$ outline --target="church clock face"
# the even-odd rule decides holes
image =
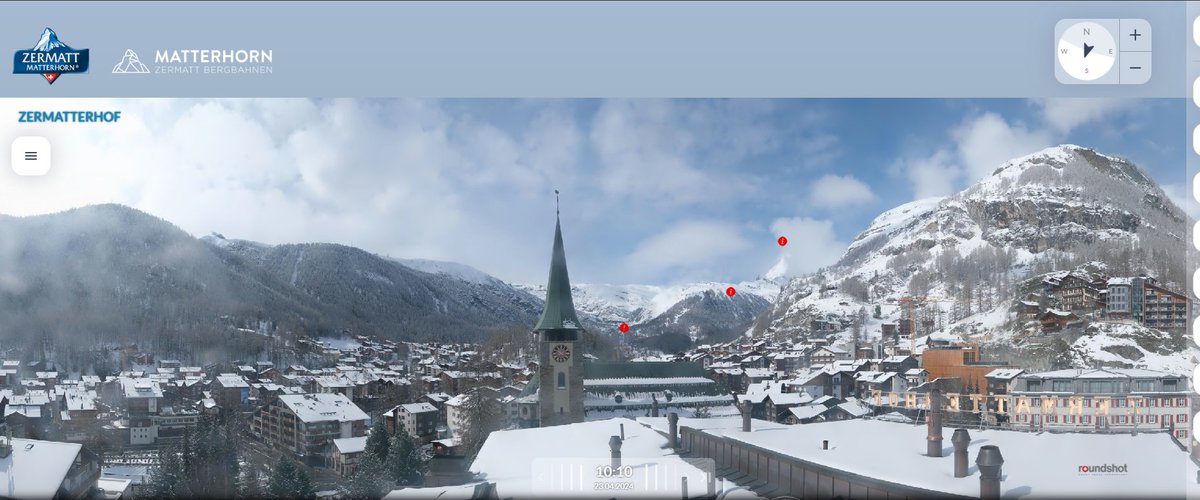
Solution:
[[[566,345],[561,344],[554,346],[551,352],[551,356],[555,362],[563,363],[570,359],[571,353],[570,348]]]

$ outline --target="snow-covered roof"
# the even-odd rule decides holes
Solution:
[[[674,480],[654,490],[664,496],[680,497],[681,493],[680,477],[687,477],[690,484],[704,485],[707,475],[675,454],[667,445],[667,438],[655,430],[623,418],[610,419],[536,428],[496,431],[490,435],[469,468],[471,472],[485,474],[488,481],[495,483],[498,498],[521,498],[562,496],[547,493],[558,491],[558,483],[548,475],[535,475],[533,471],[567,462],[576,463],[588,467],[609,463],[609,441],[612,435],[620,435],[623,423],[625,436],[621,450],[623,457],[636,457],[643,463],[650,460],[664,470],[673,470]],[[638,484],[650,480],[655,467],[634,467],[632,481]],[[645,496],[645,491],[605,491],[605,497],[641,498]],[[688,420],[681,418],[680,425],[687,425]],[[591,491],[591,485],[582,485],[587,491]]]
[[[279,400],[295,413],[300,420],[307,423],[313,422],[334,421],[342,422],[351,421],[369,421],[370,417],[344,395],[339,393],[320,393],[322,394],[280,395]]]
[[[836,406],[854,417],[861,417],[870,413],[870,407],[865,403],[857,399],[849,400]]]
[[[12,443],[12,452],[10,456],[0,459],[0,496],[7,498],[54,498],[82,448],[82,444],[13,438]]]
[[[926,370],[922,368],[911,368],[905,372],[905,376],[918,376],[922,374],[922,373],[926,373]]]
[[[216,377],[216,382],[223,387],[228,388],[248,388],[249,385],[242,376],[235,374],[221,374]]]
[[[1067,369],[1025,374],[1024,377],[1045,379],[1052,378],[1105,379],[1120,378],[1154,378],[1165,377],[1174,378],[1179,376],[1169,372],[1135,368],[1097,368],[1093,369]]]
[[[798,419],[804,420],[816,417],[830,410],[826,406],[817,404],[812,404],[808,405],[798,406],[789,408],[788,411]]]
[[[147,379],[127,379],[121,379],[123,385],[124,393],[126,398],[162,398],[163,394],[158,383]]]
[[[985,375],[986,378],[1006,379],[1012,379],[1025,372],[1024,370],[1019,368],[999,368],[994,370],[993,370]]]
[[[592,386],[635,386],[658,385],[700,385],[715,384],[715,381],[706,377],[682,377],[634,378],[617,378],[585,379],[584,382],[585,387]]]
[[[334,446],[342,455],[364,452],[368,436],[361,436],[361,437],[341,438],[332,440]]]
[[[970,429],[969,457],[977,457],[981,445],[998,445],[1004,457],[1001,497],[1033,494],[1039,497],[1069,497],[1073,498],[1126,497],[1134,498],[1185,497],[1187,482],[1180,477],[1195,477],[1196,466],[1168,435],[1161,433],[1140,434],[1034,433],[1004,430]],[[978,471],[963,478],[953,478],[953,454],[937,458],[924,456],[927,428],[877,419],[852,419],[811,425],[788,426],[784,429],[759,429],[762,421],[754,420],[752,432],[728,431],[705,431],[823,466],[884,481],[958,495],[979,497]],[[1114,475],[1078,474],[1078,466],[1103,463],[1128,464],[1127,473]],[[829,449],[823,450],[813,444],[829,439]]]
[[[435,412],[439,410],[436,407],[429,403],[419,403],[404,404],[399,406],[406,412],[413,414],[427,412]]]

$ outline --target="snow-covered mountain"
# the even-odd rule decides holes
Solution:
[[[779,292],[779,285],[764,279],[733,284],[710,282],[701,282],[667,286],[644,285],[580,284],[572,286],[573,299],[577,310],[613,327],[623,322],[628,323],[635,335],[650,336],[667,333],[685,334],[694,341],[706,336],[746,330],[761,311],[765,309]],[[545,296],[545,285],[514,285],[540,298]],[[728,297],[724,290],[731,285],[737,290],[733,297]]]
[[[1075,145],[1061,145],[1008,161],[986,178],[953,195],[910,202],[882,213],[856,237],[836,264],[811,275],[790,279],[771,308],[755,325],[755,333],[783,338],[814,334],[814,327],[826,326],[844,340],[851,329],[835,326],[859,323],[862,339],[878,337],[880,324],[900,319],[904,297],[927,297],[928,331],[987,334],[998,341],[1011,339],[1000,329],[1009,322],[1017,284],[1028,277],[1055,270],[1068,270],[1091,262],[1113,275],[1151,274],[1176,290],[1186,290],[1185,256],[1179,250],[1186,239],[1188,218],[1144,171],[1127,160]],[[775,265],[785,269],[786,261]]]
[[[55,49],[62,48],[69,48],[67,45],[59,40],[55,32],[51,28],[47,27],[44,30],[35,46],[32,50],[42,52],[48,52]]]

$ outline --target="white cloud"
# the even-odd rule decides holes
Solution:
[[[768,101],[708,101],[656,100],[611,100],[603,102],[593,118],[590,139],[600,165],[599,185],[609,195],[643,197],[665,205],[679,205],[717,198],[734,199],[754,194],[753,181],[733,167],[741,160],[776,149],[779,141],[774,130],[758,119],[772,110]]]
[[[875,202],[877,198],[868,185],[851,175],[840,176],[832,174],[828,174],[821,177],[810,186],[810,202],[819,208],[834,209],[850,206],[859,206]]]
[[[990,112],[969,116],[949,131],[950,144],[937,148],[927,156],[902,159],[893,168],[908,178],[913,188],[913,199],[950,194],[963,187],[963,183],[970,184],[988,176],[1005,162],[1063,142],[1072,131],[1083,125],[1110,119],[1115,115],[1134,109],[1137,100],[1098,98],[1055,98],[1029,100],[1038,112],[1034,124],[1007,120],[997,113]]]
[[[846,249],[847,243],[839,240],[835,234],[833,221],[806,217],[777,218],[769,225],[773,234],[787,237],[789,241],[787,245],[780,248],[780,263],[773,269],[778,275],[793,276],[805,274],[835,263]]]
[[[967,182],[972,183],[989,175],[1005,162],[1016,157],[1026,155],[1053,145],[1055,140],[1051,133],[1045,130],[1031,130],[1022,123],[1009,123],[997,114],[989,112],[966,121],[952,133],[958,156],[965,173]]]
[[[629,266],[640,272],[662,273],[669,272],[683,276],[703,275],[718,276],[719,261],[750,248],[751,244],[742,234],[741,227],[735,224],[714,220],[688,220],[680,223],[670,229],[642,241],[625,259]]]
[[[1066,134],[1080,125],[1102,119],[1112,114],[1131,109],[1139,101],[1135,99],[1096,98],[1049,98],[1047,99],[1036,99],[1031,102],[1040,109],[1043,119],[1052,130],[1061,134]]]
[[[902,158],[892,169],[903,173],[909,182],[913,193],[913,199],[922,199],[937,196],[944,196],[954,193],[957,188],[962,169],[955,161],[954,154],[946,149],[939,149],[927,157]]]

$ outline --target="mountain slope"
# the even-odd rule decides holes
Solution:
[[[269,317],[285,329],[316,333],[331,327],[326,319],[336,319],[336,314],[304,294],[233,255],[214,250],[169,223],[130,208],[117,205],[99,205],[48,215],[22,218],[0,217],[0,317],[0,338],[12,342],[40,342],[41,337],[73,344],[95,341],[160,342],[169,347],[191,343],[199,348],[220,343],[220,334],[228,330],[228,319],[241,318],[238,326]]]
[[[879,324],[901,318],[901,297],[930,295],[929,306],[913,314],[922,321],[917,331],[931,332],[958,323],[996,327],[993,320],[983,321],[984,315],[1003,317],[1015,298],[1016,283],[1031,275],[1097,263],[1112,275],[1151,274],[1174,289],[1185,290],[1185,256],[1178,250],[1186,239],[1188,218],[1140,168],[1126,160],[1074,145],[1061,145],[1006,162],[986,178],[954,195],[911,202],[883,213],[853,240],[839,262],[812,275],[793,279],[781,290],[780,297],[755,326],[756,333],[782,337],[815,334],[813,320],[850,319],[864,308],[873,314],[879,305],[879,317],[861,321],[863,338],[878,337]]]
[[[431,261],[406,261],[437,272],[431,273],[405,266],[399,261],[387,259],[353,247],[334,244],[294,244],[270,246],[245,241],[206,237],[209,243],[255,263],[274,277],[300,290],[325,306],[347,313],[346,326],[354,332],[415,340],[474,341],[506,328],[529,328],[541,311],[541,301],[490,276],[464,265]]]
[[[778,285],[770,281],[761,280],[734,284],[737,293],[731,298],[723,292],[730,284],[702,282],[668,286],[640,285],[582,284],[572,285],[572,294],[577,310],[601,323],[604,328],[611,331],[623,321],[631,326],[631,336],[652,337],[664,335],[681,336],[691,342],[713,337],[724,337],[745,332],[761,312],[767,308],[779,291]],[[515,285],[540,298],[545,294],[545,285]],[[672,344],[683,343],[681,338]]]

